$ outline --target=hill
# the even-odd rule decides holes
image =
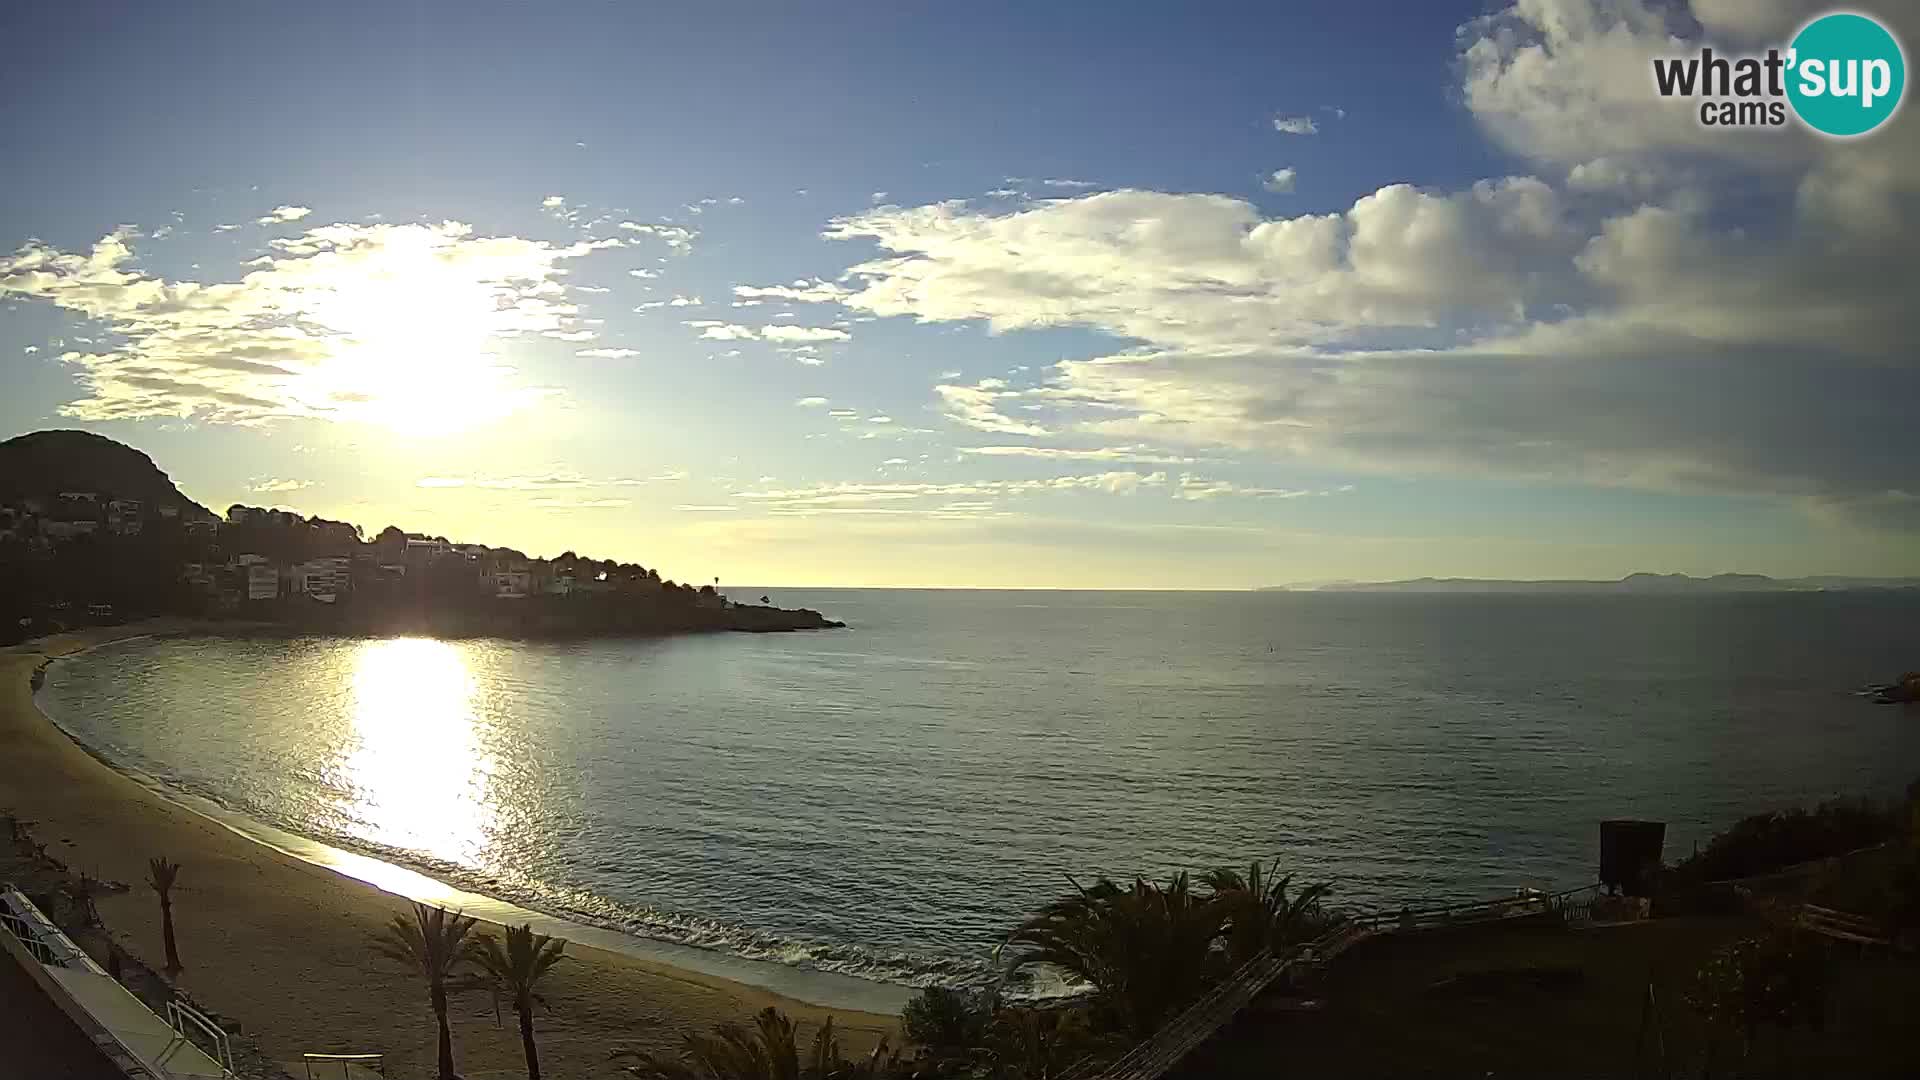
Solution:
[[[34,496],[55,496],[62,492],[87,491],[109,498],[139,500],[151,507],[178,506],[184,514],[210,515],[210,511],[186,497],[148,455],[104,436],[77,430],[47,430],[23,435],[0,442],[0,502],[14,502]]]

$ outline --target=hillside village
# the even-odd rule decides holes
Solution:
[[[762,631],[838,626],[815,613],[732,603],[713,586],[679,584],[642,565],[564,553],[552,558],[387,527],[369,539],[359,526],[274,508],[235,504],[221,516],[186,498],[143,454],[85,433],[46,432],[0,444],[0,465],[21,441],[66,436],[107,443],[137,460],[93,471],[114,482],[34,492],[35,480],[10,469],[0,490],[0,615],[11,640],[82,624],[150,614],[183,614],[248,620],[308,631],[553,635],[733,629]]]

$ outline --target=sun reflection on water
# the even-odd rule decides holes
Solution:
[[[460,647],[437,640],[404,638],[363,643],[353,659],[350,711],[353,737],[338,777],[349,794],[339,809],[358,822],[366,840],[476,867],[493,834],[495,814],[486,793],[496,762],[480,745],[476,712],[480,691]]]

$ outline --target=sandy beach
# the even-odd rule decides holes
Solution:
[[[132,635],[193,632],[193,622],[160,621],[59,635],[0,651],[0,805],[27,820],[51,853],[76,870],[134,887],[99,900],[101,915],[120,945],[157,968],[163,960],[158,906],[143,882],[148,858],[163,854],[184,866],[173,898],[183,971],[177,984],[228,1017],[237,1018],[275,1061],[297,1062],[302,1053],[385,1053],[393,1077],[431,1076],[434,1027],[422,983],[372,954],[367,945],[385,921],[409,908],[403,898],[263,846],[117,773],[75,744],[40,714],[32,697],[31,675],[42,662]],[[550,1010],[537,1018],[543,1069],[552,1078],[624,1076],[608,1052],[616,1046],[672,1051],[683,1036],[773,1005],[812,1028],[827,1012],[754,987],[606,951],[574,945],[545,988]],[[468,1080],[524,1076],[518,1032],[510,1012],[499,1027],[487,994],[457,1000],[452,1015],[457,1059]],[[832,1015],[849,1051],[863,1050],[897,1026],[893,1017],[836,1010]]]

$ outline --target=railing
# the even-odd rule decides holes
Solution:
[[[385,1076],[383,1054],[323,1054],[307,1053],[302,1055],[307,1080],[316,1080],[315,1065],[326,1066],[337,1063],[340,1067],[340,1075],[343,1079],[351,1077],[353,1069],[364,1069]]]
[[[1279,956],[1264,949],[1151,1036],[1098,1074],[1099,1080],[1157,1080],[1230,1021],[1258,995],[1294,967],[1302,965],[1323,965],[1374,931],[1363,924],[1348,922]]]
[[[196,1008],[175,997],[166,1003],[165,1018],[168,1024],[179,1036],[178,1043],[191,1045],[189,1027],[195,1028],[213,1043],[213,1051],[211,1055],[230,1075],[233,1070],[233,1060],[229,1038],[226,1032]],[[174,1045],[162,1054],[162,1062],[173,1052],[177,1052],[178,1046]]]
[[[83,957],[35,906],[12,886],[0,886],[0,924],[44,967],[65,967],[76,964]]]

